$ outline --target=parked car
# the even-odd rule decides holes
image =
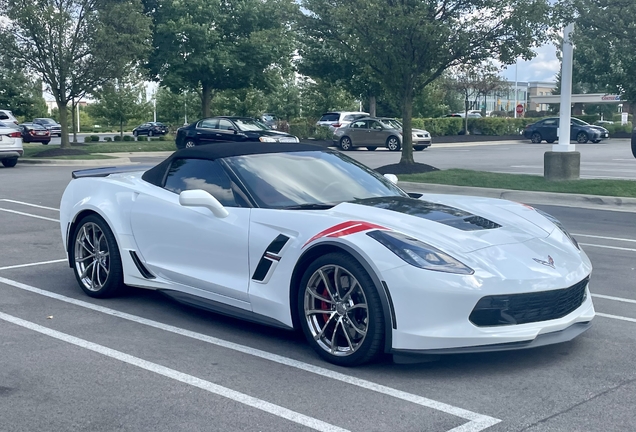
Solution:
[[[544,140],[548,143],[553,143],[558,140],[557,130],[559,127],[560,118],[556,117],[544,119],[529,125],[523,130],[523,137],[531,139],[531,143],[539,143]],[[604,138],[608,138],[609,134],[606,129],[599,126],[594,126],[575,118],[571,118],[570,136],[571,140],[575,140],[581,144],[587,143],[589,141],[596,143],[600,142]]]
[[[632,132],[631,143],[631,148],[633,156],[636,158],[636,127],[635,127]]]
[[[369,113],[363,112],[359,112],[335,111],[333,112],[324,113],[316,124],[317,126],[321,126],[328,127],[331,132],[333,132],[337,129],[341,127],[349,125],[353,121],[360,118],[369,116]]]
[[[270,129],[268,126],[252,118],[246,117],[240,117],[220,116],[200,120],[177,130],[176,143],[177,148],[186,148],[209,143],[228,141],[285,142],[300,142],[297,137],[286,133]]]
[[[431,146],[432,140],[430,133],[426,130],[414,128],[412,128],[412,141],[415,151],[423,150]],[[403,126],[401,122],[397,119],[392,118],[380,117],[379,119],[383,122],[393,125],[399,129],[403,130]]]
[[[335,130],[333,139],[334,145],[339,147],[342,150],[350,150],[355,147],[365,147],[372,152],[379,147],[385,147],[392,151],[400,151],[402,144],[402,124],[393,119],[385,119],[370,117],[364,117],[354,121],[350,124],[339,128]],[[417,132],[413,130],[412,137],[414,150],[423,150],[431,145],[430,133],[423,131]],[[425,133],[428,137],[424,136]]]
[[[265,114],[262,114],[259,120],[262,123],[266,125],[272,129],[277,129],[277,124],[278,118],[273,114],[267,113],[263,113]]]
[[[150,137],[155,136],[165,135],[169,132],[169,128],[164,124],[160,122],[148,122],[134,128],[132,132],[135,137],[141,135],[146,135]]]
[[[132,285],[155,290],[183,303],[275,327],[300,330],[316,353],[325,360],[341,366],[354,366],[374,360],[385,353],[397,356],[435,355],[524,349],[570,341],[589,329],[596,314],[589,288],[593,264],[558,219],[524,204],[491,198],[436,194],[412,197],[394,184],[393,177],[383,176],[339,152],[312,145],[294,143],[259,145],[251,143],[223,143],[176,151],[164,161],[146,170],[139,167],[103,168],[75,171],[62,196],[59,215],[64,250],[79,287],[88,297],[113,297]],[[542,350],[534,358],[551,356],[554,352]]]
[[[22,156],[23,154],[22,136],[16,125],[0,122],[0,160],[5,167],[13,167],[17,164],[18,158]]]
[[[468,111],[468,118],[482,118],[482,116],[480,112],[472,110],[474,111]],[[466,114],[465,112],[456,112],[458,113],[454,113],[446,115],[445,117],[459,117],[464,118]]]
[[[39,124],[31,123],[23,123],[19,125],[19,126],[23,142],[29,143],[33,142],[37,142],[41,143],[45,145],[49,144],[51,137],[51,133],[46,127]]]
[[[51,136],[56,135],[61,137],[61,125],[54,120],[50,118],[35,118],[32,123],[41,125],[47,128],[50,132]]]
[[[17,127],[19,123],[17,119],[14,116],[11,111],[7,110],[0,110],[0,122],[1,122],[6,126],[14,128],[18,128]]]

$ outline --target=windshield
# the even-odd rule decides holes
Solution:
[[[402,125],[398,120],[392,119],[382,119],[381,121],[385,124],[386,124],[395,129],[402,129]]]
[[[259,206],[266,208],[280,208],[317,205],[332,205],[366,198],[390,196],[408,196],[400,189],[378,173],[339,153],[323,151],[309,151],[305,152],[275,153],[231,157],[224,160],[242,181]]]
[[[241,131],[252,131],[269,130],[270,128],[264,124],[260,122],[253,119],[248,119],[234,119],[234,121]]]
[[[579,119],[575,118],[571,118],[571,123],[582,126],[584,125],[588,125],[589,124]]]
[[[36,119],[38,122],[46,124],[56,124],[56,122],[54,120],[46,118],[42,119]]]

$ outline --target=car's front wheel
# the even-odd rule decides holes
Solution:
[[[188,139],[185,143],[185,148],[191,148],[196,146],[196,142],[194,140],[190,139]]]
[[[19,158],[10,158],[8,159],[3,159],[2,162],[3,166],[6,167],[15,167],[17,163],[18,159]]]
[[[123,273],[121,259],[115,237],[108,225],[99,215],[89,215],[81,220],[77,225],[70,239],[72,243],[69,248],[70,256],[76,278],[82,289],[89,297],[104,298],[116,295],[123,288]]]
[[[587,143],[588,139],[588,137],[587,133],[581,131],[581,132],[578,133],[576,137],[577,143],[582,144],[583,144]]]
[[[352,142],[350,138],[346,136],[340,139],[339,145],[341,150],[346,151],[351,149],[352,147]]]
[[[390,151],[399,151],[401,148],[400,142],[398,138],[394,136],[392,136],[387,139],[386,145],[387,147]]]
[[[531,142],[534,143],[541,143],[542,139],[541,133],[535,132],[531,134]]]
[[[332,363],[343,366],[355,366],[369,361],[376,357],[381,351],[384,333],[384,319],[379,295],[370,276],[357,260],[344,253],[335,252],[323,256],[315,260],[307,269],[302,278],[297,302],[298,314],[303,332],[310,345],[324,359]]]

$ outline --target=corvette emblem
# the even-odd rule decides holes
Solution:
[[[548,255],[548,259],[549,260],[545,261],[535,258],[533,258],[534,261],[543,265],[550,267],[554,269],[555,268],[555,264],[553,259],[552,257]]]

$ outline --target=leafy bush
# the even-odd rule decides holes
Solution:
[[[134,137],[133,137],[129,135],[124,135],[123,137],[123,141],[130,142],[130,141],[134,141]]]
[[[290,123],[288,132],[292,135],[296,136],[300,139],[306,139],[311,138],[319,140],[332,140],[333,134],[328,127],[318,126],[315,125],[315,120],[311,119],[299,119],[302,121],[298,122]]]
[[[122,141],[122,139],[121,135],[116,135],[113,137],[113,141],[117,142]]]
[[[90,137],[93,142],[98,142],[100,141],[100,137],[97,135],[91,135]]]
[[[105,137],[104,140],[106,142],[112,142],[112,138],[110,137]]]
[[[150,141],[150,138],[145,136],[138,136],[137,139],[138,142],[145,142]]]
[[[633,128],[632,124],[633,123],[629,122],[625,125],[621,125],[619,121],[618,123],[601,125],[604,127],[609,131],[610,135],[610,136],[614,133],[620,132],[625,133],[631,133]]]
[[[572,115],[572,117],[574,117],[586,122],[592,124],[596,121],[600,119],[599,115],[593,114],[595,115]]]

